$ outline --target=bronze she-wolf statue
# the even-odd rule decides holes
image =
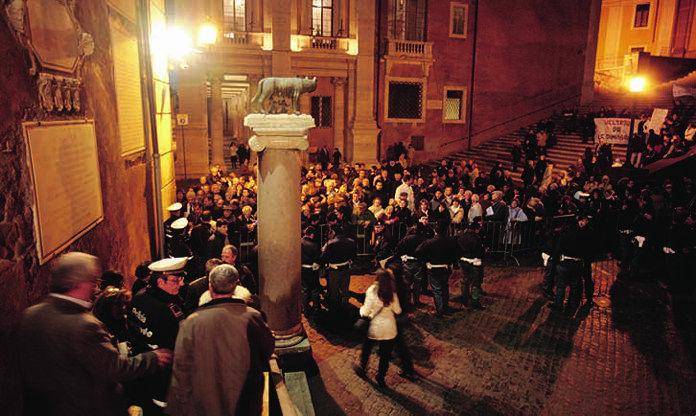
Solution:
[[[299,114],[299,98],[301,94],[315,91],[317,86],[317,81],[316,77],[310,78],[286,78],[271,77],[259,80],[257,91],[250,104],[252,111],[256,111],[265,114],[269,113],[264,107],[264,102],[275,94],[287,97],[292,98],[292,109],[295,114]]]

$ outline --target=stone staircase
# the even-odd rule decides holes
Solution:
[[[480,171],[488,174],[492,168],[497,162],[502,161],[506,169],[511,169],[511,149],[514,144],[519,144],[531,126],[486,142],[469,150],[461,151],[445,156],[445,159],[457,161],[464,160],[474,160],[478,166]],[[582,143],[580,134],[576,133],[562,134],[563,119],[559,116],[553,118],[556,124],[557,138],[557,144],[547,151],[547,160],[554,166],[554,174],[568,169],[570,165],[577,164],[578,159],[582,157],[586,147],[594,148],[594,142]],[[626,145],[613,145],[613,151],[614,159],[625,160]],[[516,170],[510,172],[515,181],[521,183],[522,164]]]

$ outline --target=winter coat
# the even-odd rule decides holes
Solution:
[[[167,403],[166,413],[172,416],[200,416],[256,415],[260,414],[264,380],[263,372],[274,349],[274,338],[259,312],[246,306],[242,300],[230,298],[217,298],[204,305],[182,322],[177,338],[172,377]]]
[[[384,306],[384,304],[378,295],[378,285],[374,283],[367,289],[365,302],[360,309],[360,315],[364,317],[370,317],[371,320],[367,335],[368,339],[379,340],[390,340],[395,338],[397,334],[397,328],[395,316],[402,312],[397,294],[394,293],[392,302],[388,306]]]

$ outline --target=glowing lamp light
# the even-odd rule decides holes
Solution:
[[[194,51],[192,38],[187,32],[180,28],[175,27],[153,32],[152,49],[158,53],[164,53],[170,60],[183,61]]]
[[[217,42],[218,30],[216,26],[211,23],[204,23],[199,27],[197,40],[199,46],[209,46],[214,44]]]
[[[639,93],[645,91],[647,85],[647,81],[645,77],[641,76],[636,76],[629,79],[628,86],[629,91],[633,93]]]

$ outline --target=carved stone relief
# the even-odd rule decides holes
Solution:
[[[10,0],[5,3],[3,16],[9,25],[17,42],[26,50],[30,63],[29,74],[36,77],[38,99],[42,110],[47,114],[81,114],[81,74],[85,59],[93,53],[95,45],[92,36],[83,30],[76,18],[74,0]]]

